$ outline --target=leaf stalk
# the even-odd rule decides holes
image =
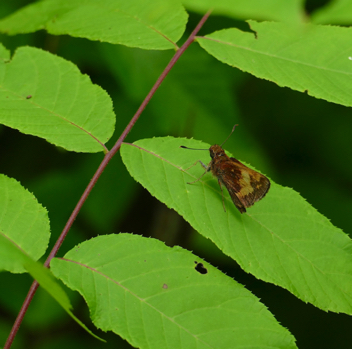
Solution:
[[[125,139],[141,115],[143,111],[167,75],[181,56],[194,40],[197,34],[204,24],[212,11],[208,11],[202,18],[183,45],[179,48],[157,80],[152,88],[132,118],[111,150],[107,152],[102,161],[78,202],[50,253],[44,264],[45,267],[49,267],[51,261],[56,255],[65,238],[73,223],[94,186],[113,156],[117,153]],[[3,349],[9,349],[11,346],[34,295],[39,287],[39,283],[35,280],[34,280],[25,299],[12,328]]]

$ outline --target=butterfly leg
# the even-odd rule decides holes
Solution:
[[[193,167],[199,162],[202,166],[204,168],[208,171],[209,171],[208,166],[204,164],[201,160],[197,160],[195,163],[188,167],[189,168],[184,169],[184,171],[186,171]]]
[[[222,186],[220,179],[218,179],[218,182],[221,190],[222,198],[223,207],[225,212],[226,212],[225,203],[224,202],[224,198]]]
[[[194,166],[199,162],[202,166],[202,167],[206,169],[206,170],[199,178],[192,182],[187,182],[187,184],[192,184],[200,180],[210,169],[210,167],[209,167],[202,162],[201,160],[197,160],[195,163],[188,168],[183,171],[186,171]]]

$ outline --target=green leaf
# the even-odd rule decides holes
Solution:
[[[44,254],[47,248],[50,236],[49,218],[46,209],[41,206],[33,195],[21,186],[19,182],[0,174],[0,236],[7,240],[30,256],[32,259],[37,260]],[[6,270],[15,273],[21,273],[25,271],[23,267],[23,261],[19,255],[14,255],[4,244],[0,243],[0,270]]]
[[[19,130],[24,133],[41,137],[56,145],[72,151],[81,152],[96,152],[105,150],[104,143],[108,141],[114,131],[115,117],[112,107],[112,101],[105,91],[96,85],[92,84],[88,76],[81,74],[75,65],[59,57],[36,48],[22,47],[17,50],[11,61],[7,61],[8,56],[0,56],[0,123]]]
[[[81,37],[117,44],[148,49],[169,49],[177,47],[175,42],[179,40],[184,32],[187,19],[187,15],[180,3],[175,0],[155,0],[147,2],[143,0],[132,0],[128,1],[120,0],[45,0],[26,6],[10,16],[0,21],[0,31],[10,34],[28,33],[42,29],[46,29],[50,33],[56,35],[67,34],[76,37]]]
[[[72,307],[70,303],[69,299],[65,292],[52,275],[51,271],[44,267],[38,263],[32,262],[31,263],[27,262],[25,266],[29,272],[47,292],[54,298],[71,317],[74,321],[78,324],[87,332],[95,338],[101,341],[105,342],[106,341],[96,335],[88,329],[86,325],[79,320],[71,311]]]
[[[104,341],[93,333],[78,319],[74,316],[70,309],[72,308],[68,297],[65,292],[55,279],[49,270],[31,258],[18,246],[16,244],[1,233],[0,234],[0,262],[5,257],[10,265],[21,265],[22,268],[27,270],[31,275],[61,306],[78,324],[94,337],[102,341]]]
[[[352,22],[352,4],[350,0],[336,0],[328,2],[325,6],[320,8],[311,15],[311,19],[313,23],[320,24],[335,24],[350,25]]]
[[[295,348],[294,339],[285,328],[281,327],[278,323],[257,298],[232,279],[191,253],[178,247],[170,248],[157,240],[126,234],[100,236],[80,244],[65,255],[63,259],[54,259],[51,264],[52,272],[69,287],[80,292],[85,299],[90,309],[92,319],[95,325],[105,331],[111,330],[127,340],[132,345],[139,348],[240,348],[247,347],[266,348]]]
[[[352,55],[350,51],[350,40],[352,33],[352,28],[346,28],[329,26],[318,26],[312,25],[292,26],[282,23],[277,23],[248,21],[252,29],[256,34],[241,31],[233,28],[219,31],[197,39],[200,45],[208,52],[221,61],[250,73],[257,77],[272,81],[281,86],[289,87],[300,92],[306,91],[309,95],[346,106],[352,106],[352,86],[350,82],[352,77]]]
[[[184,217],[199,233],[210,239],[227,255],[236,260],[243,269],[260,279],[267,281],[285,288],[304,301],[309,302],[321,309],[352,314],[352,243],[348,236],[335,227],[312,207],[294,190],[280,186],[273,182],[267,195],[248,210],[246,214],[241,215],[232,202],[225,189],[224,194],[226,213],[223,209],[221,191],[215,178],[208,174],[199,181],[191,185],[186,183],[198,179],[204,170],[199,164],[187,170],[197,159],[201,159],[205,164],[211,160],[206,152],[179,149],[180,145],[196,148],[208,149],[209,145],[193,140],[167,137],[141,140],[132,145],[124,144],[121,149],[122,159],[131,175],[147,189],[151,194]]]
[[[212,9],[212,14],[221,15],[241,19],[270,20],[297,23],[303,19],[304,8],[303,10],[303,0],[287,0],[283,1],[279,0],[264,0],[266,1],[258,0],[208,0],[183,0],[182,2],[185,6],[187,8],[202,14],[206,13],[210,9]]]
[[[8,51],[0,42],[0,60],[1,64],[6,63],[8,63],[8,60],[10,60],[10,51]]]

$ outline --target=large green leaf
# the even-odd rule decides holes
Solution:
[[[189,9],[204,14],[210,9],[212,9],[212,14],[217,14],[234,18],[239,19],[274,20],[288,22],[300,22],[303,18],[303,0],[264,0],[266,1],[258,0],[182,0],[182,3]]]
[[[129,234],[99,236],[81,244],[69,252],[61,259],[55,258],[51,264],[52,272],[69,287],[80,292],[85,299],[90,309],[92,319],[96,326],[105,331],[114,331],[137,348],[222,348],[295,348],[294,339],[285,328],[281,327],[258,299],[231,278],[225,275],[193,254],[178,247],[171,248],[166,246],[160,241]]]
[[[280,86],[285,86],[302,92],[306,92],[311,96],[347,106],[352,106],[352,56],[350,48],[350,44],[352,33],[352,28],[310,25],[294,26],[282,23],[266,22],[260,23],[249,21],[251,28],[255,33],[243,32],[237,29],[228,29],[219,31],[197,39],[200,45],[208,52],[221,61],[261,78],[275,82]]]
[[[311,18],[314,23],[321,24],[337,24],[350,25],[352,22],[352,2],[349,0],[335,0],[329,2],[324,6],[316,11],[312,14]]]
[[[19,130],[24,133],[39,136],[54,144],[69,150],[80,152],[96,152],[104,150],[104,145],[111,136],[114,130],[115,118],[111,99],[103,89],[91,82],[88,76],[81,74],[75,65],[59,57],[36,48],[24,47],[18,49],[10,62],[7,53],[2,46],[0,60],[0,123]]]
[[[72,36],[85,38],[147,49],[168,49],[177,47],[175,42],[179,40],[184,31],[187,20],[187,15],[180,3],[175,0],[155,0],[151,1],[137,0],[98,0],[43,0],[27,6],[8,17],[0,21],[0,31],[10,34],[28,33],[42,29],[46,29],[50,33],[56,35],[68,34]]]
[[[216,180],[208,173],[200,181],[192,185],[186,183],[197,179],[205,170],[199,165],[186,170],[198,158],[206,163],[211,160],[205,152],[180,149],[180,145],[197,148],[209,148],[209,145],[193,140],[168,137],[142,140],[133,144],[124,144],[121,150],[122,159],[131,175],[147,189],[150,193],[183,216],[199,233],[212,240],[221,250],[239,263],[243,269],[261,279],[285,288],[304,301],[309,302],[321,309],[352,314],[352,244],[350,238],[312,207],[294,190],[272,183],[268,194],[245,213],[241,215],[232,202],[228,194],[225,194],[226,213],[223,209],[221,191]]]
[[[35,197],[24,188],[15,180],[0,174],[0,235],[10,243],[17,247],[18,251],[23,251],[34,260],[38,260],[45,252],[47,248],[50,236],[50,231],[48,215],[46,209],[41,206],[37,201]],[[5,270],[17,273],[23,272],[26,270],[23,266],[24,261],[15,250],[10,250],[4,243],[0,243],[0,270]]]

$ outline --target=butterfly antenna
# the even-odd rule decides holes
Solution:
[[[193,150],[210,150],[208,149],[203,149],[191,148],[184,146],[181,145],[180,148],[188,149]]]
[[[235,124],[231,132],[227,138],[225,140],[220,146],[221,146],[227,141],[234,131],[237,125],[238,127],[238,124]]]

